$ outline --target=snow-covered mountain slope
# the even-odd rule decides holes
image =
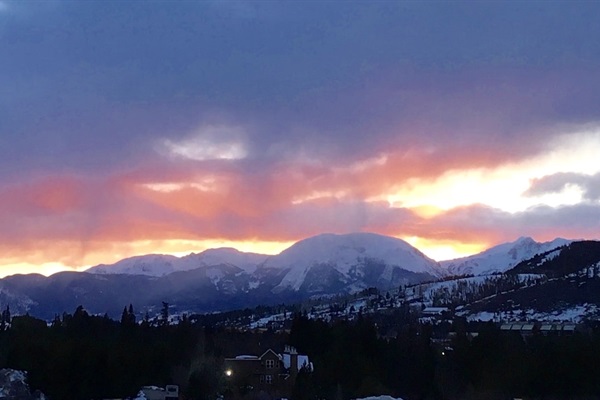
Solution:
[[[121,260],[114,264],[109,265],[103,264],[90,268],[86,272],[97,274],[120,274],[137,275],[160,276],[167,275],[178,270],[177,265],[180,259],[176,256],[156,254],[137,256],[128,258]]]
[[[367,268],[376,264],[381,270],[377,279],[391,281],[397,269],[419,274],[427,274],[433,277],[441,276],[443,272],[437,262],[428,258],[418,250],[402,240],[391,237],[368,233],[354,233],[345,235],[325,234],[312,237],[298,242],[278,255],[270,257],[264,263],[260,265],[259,269],[287,270],[278,287],[281,290],[286,289],[299,290],[302,286],[307,284],[306,280],[309,275],[317,269],[329,268],[329,271],[322,272],[314,277],[326,274],[329,278],[333,274],[346,283],[371,273]]]
[[[193,253],[180,259],[192,268],[187,269],[197,268],[199,266],[210,266],[222,264],[232,265],[238,267],[246,272],[251,273],[255,270],[257,266],[265,261],[270,256],[262,254],[245,252],[239,251],[233,248],[218,248],[214,249],[209,249],[197,254]]]
[[[543,253],[568,244],[573,240],[558,238],[552,241],[543,243],[535,242],[531,237],[521,237],[515,241],[498,245],[478,254],[453,260],[441,261],[440,264],[450,275],[465,275],[469,274],[478,275],[484,275],[497,272],[504,272],[510,269],[522,261],[530,258],[537,254]]]
[[[181,258],[169,255],[153,254],[128,258],[111,265],[102,264],[91,268],[85,272],[96,274],[117,274],[144,275],[160,277],[178,271],[187,271],[202,267],[221,265],[232,265],[248,272],[253,272],[258,264],[262,263],[269,256],[255,253],[244,253],[232,248],[218,248],[216,249],[210,249],[200,253],[192,253]]]

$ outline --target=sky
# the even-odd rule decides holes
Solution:
[[[525,235],[542,242],[556,237],[598,239],[600,231],[600,2],[554,1],[483,2],[391,1],[0,1],[0,276],[18,273],[52,273],[63,270],[77,270],[139,254],[162,253],[179,255],[225,246],[274,255],[296,241],[321,233],[375,232],[404,239],[437,261],[471,254]]]

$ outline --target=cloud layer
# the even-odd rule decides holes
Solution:
[[[278,251],[294,240],[324,232],[374,231],[411,240],[435,257],[444,257],[440,249],[469,252],[526,234],[542,241],[556,236],[597,238],[599,216],[600,136],[600,5],[596,3],[349,2],[299,3],[234,2],[170,3],[51,2],[36,4],[1,0],[0,9],[0,69],[0,239],[0,273],[75,268],[150,251],[181,253],[220,243]]]

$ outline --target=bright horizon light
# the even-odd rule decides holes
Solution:
[[[576,204],[582,201],[582,190],[574,185],[565,188],[562,192],[529,197],[524,195],[533,180],[557,173],[568,172],[592,175],[600,172],[598,157],[600,153],[600,130],[580,132],[560,137],[549,145],[546,152],[536,157],[522,162],[509,164],[494,168],[482,168],[447,171],[432,182],[425,181],[415,178],[409,180],[395,189],[392,193],[381,196],[377,199],[385,198],[392,207],[401,207],[420,210],[429,210],[432,216],[453,208],[476,204],[481,204],[512,213],[519,212],[538,205],[547,205],[553,207]]]
[[[53,262],[37,264],[33,262],[10,262],[2,263],[3,267],[0,271],[0,278],[11,275],[19,274],[38,273],[46,276],[65,271],[83,271],[100,264],[112,264],[127,258],[151,254],[171,255],[177,257],[183,257],[193,253],[200,253],[208,249],[225,248],[233,248],[239,251],[269,255],[276,255],[293,245],[295,241],[283,242],[211,240],[196,241],[184,240],[170,240],[164,242],[162,246],[158,246],[154,241],[141,241],[137,242],[127,250],[122,250],[109,254],[101,252],[97,254],[91,254],[86,258],[87,264],[75,266],[67,265],[61,262]],[[438,261],[463,257],[475,254],[486,249],[487,244],[462,244],[457,242],[437,241],[412,236],[400,238],[415,247],[431,259]]]

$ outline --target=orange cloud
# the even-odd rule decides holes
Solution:
[[[5,211],[21,212],[25,211],[29,213],[40,214],[52,214],[63,213],[81,205],[85,202],[84,185],[76,179],[70,177],[54,176],[34,182],[21,185],[12,186],[0,191],[0,206]]]
[[[469,151],[460,148],[426,147],[391,147],[359,160],[304,161],[299,159],[252,166],[247,160],[156,161],[125,173],[105,178],[89,178],[81,176],[51,176],[0,189],[0,235],[2,255],[0,264],[47,265],[51,270],[57,262],[66,266],[79,267],[150,251],[176,252],[199,251],[192,247],[220,240],[266,247],[271,243],[289,243],[311,235],[327,232],[371,231],[409,239],[430,250],[429,254],[450,254],[451,249],[461,254],[529,234],[539,240],[549,240],[554,236],[579,237],[597,232],[599,227],[590,223],[597,215],[597,208],[563,207],[561,217],[554,217],[557,211],[529,210],[519,213],[510,213],[483,205],[463,205],[445,210],[428,204],[417,204],[412,208],[401,207],[402,202],[392,208],[385,198],[397,188],[436,181],[446,171],[500,165],[513,157],[500,146],[500,151],[485,150]],[[578,221],[574,228],[567,223],[569,219]]]

